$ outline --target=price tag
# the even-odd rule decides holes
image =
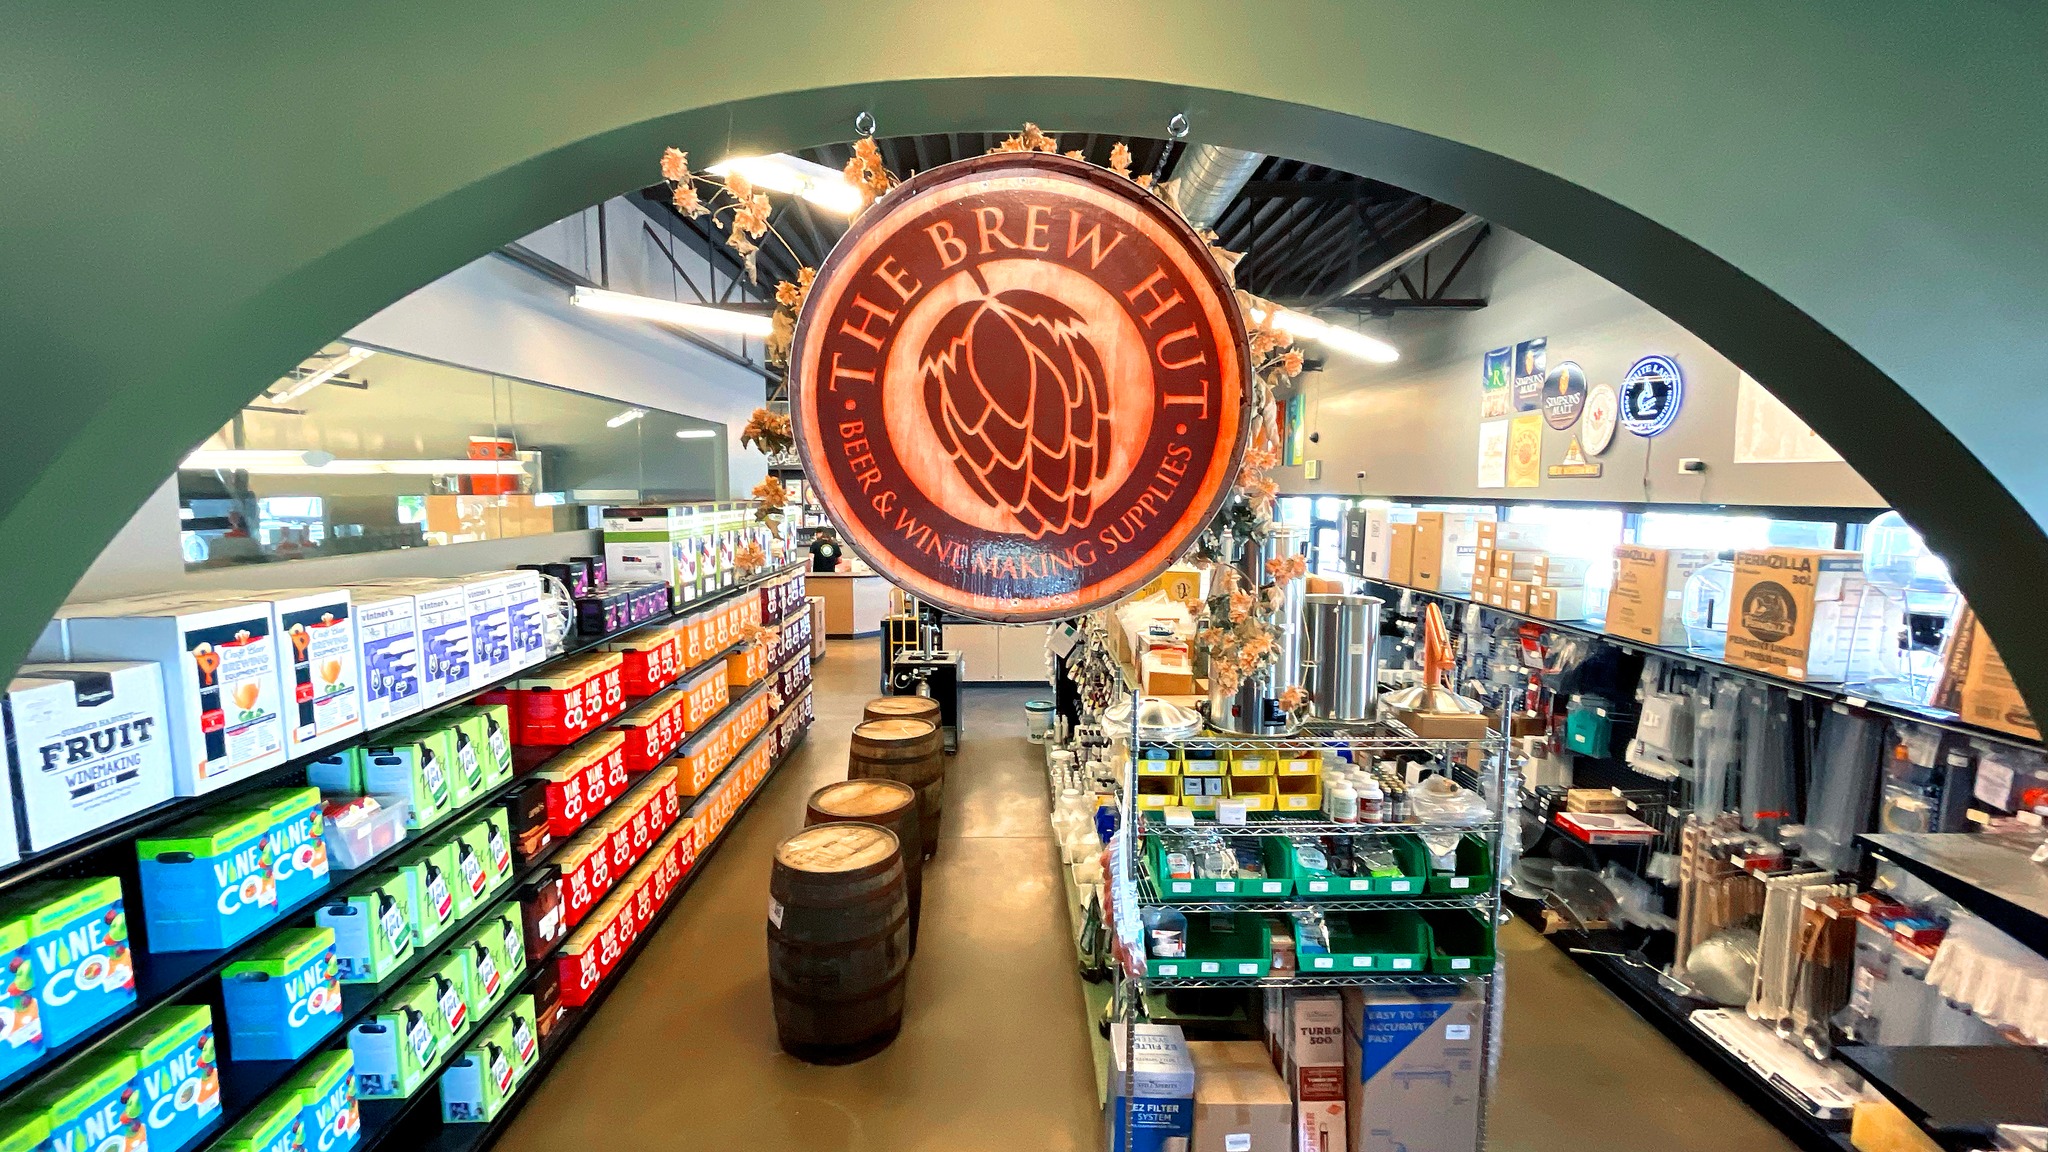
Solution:
[[[1465,970],[1471,967],[1472,961],[1467,958],[1454,958],[1451,962],[1451,966],[1453,970]]]
[[[782,925],[785,909],[781,903],[771,898],[769,904],[768,917],[772,924],[779,929]]]
[[[1313,880],[1308,883],[1310,893],[1327,893],[1329,890],[1329,882],[1322,880]]]
[[[1237,889],[1236,881],[1232,880],[1216,881],[1216,890],[1218,894],[1232,894],[1236,893]]]
[[[1397,957],[1392,960],[1391,967],[1395,970],[1409,970],[1413,968],[1414,962],[1412,958],[1402,957]]]
[[[1229,1133],[1224,1136],[1224,1152],[1251,1152],[1252,1148],[1251,1133]]]
[[[1467,877],[1454,877],[1450,879],[1449,887],[1455,890],[1461,890],[1470,888],[1471,878]]]
[[[1158,966],[1158,974],[1162,977],[1174,977],[1179,975],[1179,966],[1176,964],[1163,964]]]
[[[1191,882],[1185,881],[1174,881],[1170,883],[1171,891],[1175,894],[1191,894],[1192,890],[1192,886]]]
[[[1239,965],[1238,971],[1240,975],[1251,976],[1257,976],[1259,965],[1255,962],[1246,962]]]
[[[1467,1041],[1471,1039],[1472,1027],[1468,1024],[1453,1024],[1446,1025],[1445,1036],[1446,1040],[1461,1041]]]
[[[1201,974],[1219,974],[1221,970],[1221,966],[1220,962],[1208,961],[1202,961],[1199,966]]]

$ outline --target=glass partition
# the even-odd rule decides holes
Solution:
[[[182,462],[178,476],[182,545],[187,568],[206,568],[544,534],[591,526],[591,505],[683,502],[716,498],[726,452],[725,426],[601,397],[355,345],[330,345],[268,389]]]

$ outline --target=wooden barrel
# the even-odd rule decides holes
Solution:
[[[793,1055],[813,1063],[846,1063],[875,1053],[892,1041],[901,1027],[909,947],[907,898],[899,840],[887,829],[861,823],[834,823],[810,827],[781,843],[774,858],[767,932],[771,989],[779,1043]]]
[[[860,779],[829,784],[813,792],[807,803],[805,826],[843,822],[858,822],[886,828],[897,836],[900,844],[916,846],[918,850],[904,853],[905,880],[909,909],[910,946],[915,953],[920,922],[922,861],[917,792],[911,786],[890,779]]]
[[[853,729],[850,743],[848,777],[855,780],[877,778],[892,779],[909,785],[917,791],[919,803],[919,828],[924,858],[935,856],[942,805],[945,764],[942,736],[937,726],[930,721],[911,719],[883,719],[863,722]]]
[[[928,721],[936,726],[943,727],[940,707],[937,701],[931,697],[915,695],[882,696],[869,701],[864,710],[864,721],[888,719],[918,719]]]

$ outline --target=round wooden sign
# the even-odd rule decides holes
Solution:
[[[1082,613],[1137,589],[1171,564],[1222,505],[1235,479],[1246,431],[1249,373],[1244,323],[1234,296],[1202,241],[1171,208],[1125,177],[1081,161],[1044,153],[1001,153],[945,165],[912,178],[863,215],[833,250],[808,294],[797,325],[789,372],[794,432],[807,474],[834,525],[869,564],[918,597],[963,615],[1006,621],[1046,620]]]

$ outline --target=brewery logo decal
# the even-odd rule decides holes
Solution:
[[[1531,412],[1540,408],[1546,374],[1547,350],[1547,337],[1519,342],[1514,348],[1512,393],[1514,411]]]
[[[1639,436],[1653,437],[1666,431],[1677,418],[1683,402],[1683,378],[1677,362],[1670,357],[1652,354],[1641,358],[1631,366],[1624,378],[1620,394],[1621,405],[1620,422],[1622,427]]]
[[[1574,434],[1563,459],[1560,463],[1548,466],[1547,475],[1551,478],[1599,478],[1603,473],[1603,466],[1600,462],[1588,460],[1581,447],[1579,438]]]
[[[1618,424],[1619,412],[1619,398],[1611,384],[1593,384],[1588,390],[1583,413],[1584,425],[1581,431],[1583,447],[1587,454],[1596,456],[1604,453],[1610,445]]]
[[[1575,362],[1567,361],[1550,368],[1544,379],[1541,396],[1541,407],[1547,423],[1552,429],[1567,430],[1578,422],[1587,398],[1587,377],[1583,369]]]
[[[1168,567],[1229,496],[1245,438],[1249,381],[1244,325],[1237,303],[1203,243],[1172,209],[1125,177],[1080,161],[1043,153],[999,153],[938,167],[906,182],[861,216],[821,269],[799,316],[790,364],[790,391],[797,446],[820,501],[853,550],[905,590],[944,608],[989,620],[1042,620],[1074,615],[1128,594]]]
[[[1774,644],[1787,638],[1796,630],[1798,613],[1795,599],[1783,585],[1769,580],[1756,583],[1746,594],[1741,605],[1741,622],[1744,629],[1763,643]]]

